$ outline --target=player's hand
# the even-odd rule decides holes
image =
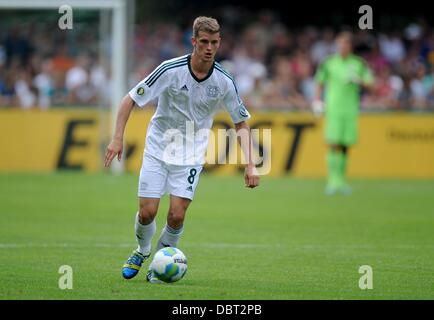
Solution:
[[[120,140],[113,139],[108,146],[106,150],[104,162],[104,167],[109,167],[111,162],[114,158],[116,155],[117,157],[119,162],[121,160],[123,147],[123,142],[124,141]]]
[[[322,114],[324,110],[324,105],[323,101],[319,100],[320,99],[315,99],[312,103],[312,110],[314,114],[314,115],[318,116]]]
[[[245,176],[244,174],[245,182],[245,186],[249,188],[254,188],[258,186],[259,184],[259,175],[257,170],[255,166],[253,165],[248,165],[245,169]]]
[[[362,85],[362,79],[356,74],[352,73],[349,77],[348,82],[354,84],[358,85]]]

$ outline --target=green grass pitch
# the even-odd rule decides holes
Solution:
[[[50,174],[0,174],[0,299],[274,299],[434,299],[434,181],[396,180],[352,180],[354,192],[351,196],[326,197],[323,192],[324,181],[319,179],[263,178],[260,188],[253,190],[244,188],[242,177],[222,177],[203,174],[196,193],[196,197],[187,214],[184,233],[179,246],[188,258],[189,268],[185,278],[174,284],[150,284],[145,281],[145,271],[129,282],[121,277],[121,266],[135,247],[133,222],[137,202],[136,193],[137,177],[133,175],[88,174],[63,172]],[[59,290],[59,268],[64,264],[73,268],[73,290]],[[364,264],[373,268],[373,290],[359,289],[359,268]],[[157,220],[158,228],[154,244],[165,221],[168,204],[167,196],[162,199]]]

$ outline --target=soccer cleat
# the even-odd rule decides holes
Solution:
[[[139,252],[135,250],[134,250],[132,254],[123,266],[122,271],[122,276],[126,279],[130,279],[136,276],[141,268],[142,264],[149,256],[145,256]]]
[[[325,190],[325,194],[329,196],[334,195],[337,193],[338,189],[336,186],[330,184],[326,186]]]
[[[341,194],[346,195],[350,195],[352,192],[352,188],[347,184],[343,184],[345,185],[341,186],[339,190]]]
[[[147,282],[154,283],[163,283],[163,281],[158,278],[154,273],[152,270],[148,270],[146,278]]]

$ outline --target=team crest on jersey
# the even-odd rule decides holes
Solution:
[[[219,92],[219,88],[217,86],[209,85],[206,88],[207,96],[212,98],[216,98],[218,96]]]
[[[248,112],[244,105],[245,104],[240,104],[240,107],[239,112],[242,117],[248,117]]]
[[[137,92],[138,95],[143,95],[144,93],[144,88],[143,87],[139,87],[136,92]]]

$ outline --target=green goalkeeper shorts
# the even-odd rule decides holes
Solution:
[[[358,122],[357,115],[326,115],[325,120],[325,139],[328,144],[334,144],[347,146],[352,145],[356,143],[358,138]]]

